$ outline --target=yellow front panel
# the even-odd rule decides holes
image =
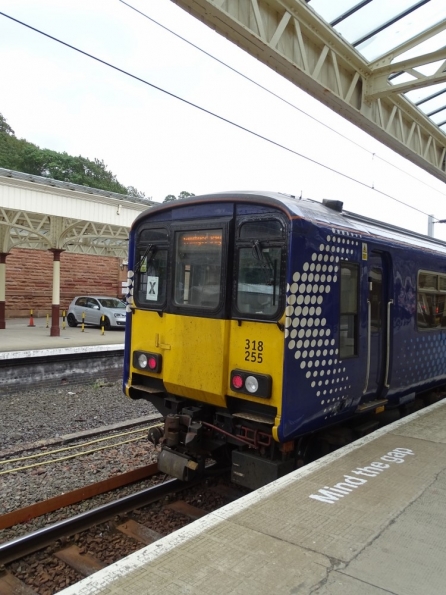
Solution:
[[[132,351],[141,350],[161,353],[163,357],[162,373],[154,376],[162,377],[167,392],[223,407],[226,406],[225,398],[227,378],[229,331],[230,321],[166,314],[161,317],[155,312],[141,311],[136,310],[132,323]]]
[[[277,408],[277,416],[273,434],[277,440],[277,427],[280,423],[282,396],[282,385],[284,350],[284,335],[276,324],[242,321],[224,320],[167,314],[160,316],[155,312],[136,310],[133,315],[131,349],[161,353],[163,357],[162,374],[147,374],[162,378],[167,391],[175,395],[182,396],[221,407],[226,407],[226,395],[231,395],[240,399],[270,405]],[[255,373],[268,374],[272,377],[272,395],[270,399],[265,399],[232,391],[230,387],[230,373],[233,368]],[[142,372],[131,367],[131,371]]]

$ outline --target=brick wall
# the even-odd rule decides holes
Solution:
[[[6,260],[6,318],[23,317],[29,316],[31,308],[35,317],[44,317],[51,313],[52,295],[53,256],[49,250],[12,249]],[[70,302],[74,296],[82,294],[99,294],[122,297],[121,282],[126,279],[127,271],[120,268],[121,259],[114,257],[109,257],[82,255],[62,252],[60,256],[61,285],[60,292],[61,314],[63,309],[67,309]]]

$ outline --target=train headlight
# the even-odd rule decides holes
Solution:
[[[162,355],[160,354],[139,351],[135,351],[133,355],[133,366],[138,369],[157,373],[161,373],[162,363]]]
[[[148,360],[146,354],[142,353],[140,353],[137,358],[138,367],[142,368],[140,369],[144,369],[146,368],[148,364]]]
[[[248,376],[245,381],[245,386],[246,390],[250,393],[254,393],[258,392],[259,384],[257,380],[254,376]]]
[[[272,388],[272,380],[271,376],[264,374],[254,374],[250,372],[246,372],[241,370],[232,370],[230,380],[230,388],[235,392],[243,393],[266,399],[271,398]]]

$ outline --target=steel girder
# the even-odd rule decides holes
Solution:
[[[59,217],[25,211],[7,209],[0,207],[0,252],[6,252],[15,247],[46,250],[53,249],[59,249],[74,253],[117,257],[126,258],[128,254],[128,241],[129,231],[127,227],[122,227]]]
[[[438,60],[446,60],[444,50],[399,63],[398,67],[390,64],[391,60],[422,41],[421,34],[374,63],[369,63],[306,5],[305,0],[171,0],[181,7],[337,112],[391,148],[441,180],[446,181],[446,135],[402,94],[408,90],[430,85],[446,80],[443,63],[432,77],[425,77],[415,70],[416,66]],[[393,86],[388,82],[388,75],[396,71],[405,71],[415,77],[415,81]],[[423,35],[433,35],[446,27],[445,20]]]

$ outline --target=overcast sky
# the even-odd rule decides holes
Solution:
[[[102,160],[122,184],[134,186],[156,201],[184,190],[198,194],[229,190],[272,190],[320,200],[327,197],[344,201],[344,209],[427,233],[427,216],[290,152],[294,151],[361,181],[437,218],[446,220],[446,190],[443,184],[358,129],[167,0],[128,0],[132,5],[298,107],[289,106],[116,0],[0,0],[0,11],[94,55],[165,90],[290,149],[280,148],[63,46],[0,15],[0,111],[18,136],[45,148]],[[446,240],[446,225],[435,225],[435,236]],[[383,160],[389,161],[399,169],[387,165]]]

